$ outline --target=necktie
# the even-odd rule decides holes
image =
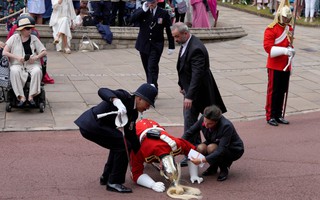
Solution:
[[[179,52],[179,59],[182,55],[183,45],[181,45]]]
[[[153,9],[150,9],[150,11],[153,17]]]

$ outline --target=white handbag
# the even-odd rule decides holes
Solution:
[[[95,50],[96,49],[100,50],[99,49],[99,48],[97,44],[91,40],[87,34],[84,34],[82,37],[82,38],[79,45],[79,51],[84,52],[91,52]]]

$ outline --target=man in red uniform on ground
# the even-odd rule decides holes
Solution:
[[[268,80],[267,97],[265,109],[266,111],[266,117],[267,123],[273,126],[278,126],[279,123],[284,124],[289,124],[289,122],[283,118],[282,114],[284,101],[284,96],[288,90],[289,80],[291,68],[291,61],[295,53],[295,51],[292,46],[292,31],[293,31],[292,27],[289,23],[291,22],[292,16],[288,0],[283,0],[280,5],[274,20],[273,23],[269,24],[265,31],[264,36],[264,48],[268,55],[267,65],[266,66],[268,70]]]
[[[142,186],[152,189],[157,192],[162,192],[166,189],[163,182],[156,182],[147,174],[143,173],[144,169],[144,163],[160,162],[161,170],[166,178],[171,181],[175,181],[178,176],[177,166],[176,165],[173,157],[180,154],[188,155],[189,150],[197,148],[189,142],[185,140],[180,138],[176,138],[167,133],[158,123],[152,120],[148,119],[142,119],[136,123],[136,133],[139,139],[141,146],[137,153],[131,152],[130,160],[132,168],[132,177],[133,181]],[[190,174],[190,179],[192,183],[197,182],[200,184],[204,179],[198,176],[198,166],[189,161],[188,165]]]

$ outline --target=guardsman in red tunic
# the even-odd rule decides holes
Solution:
[[[144,169],[144,163],[160,162],[161,169],[161,173],[164,177],[172,182],[176,181],[178,174],[177,168],[176,164],[174,160],[174,156],[181,154],[187,155],[191,149],[195,149],[195,146],[189,142],[181,138],[176,138],[167,133],[164,128],[160,126],[157,122],[149,119],[142,119],[136,123],[136,133],[139,139],[141,146],[137,153],[131,152],[130,160],[132,168],[132,177],[133,181],[142,186],[152,189],[157,192],[162,192],[166,189],[163,182],[156,182],[147,174],[143,173]],[[196,182],[201,183],[204,179],[198,176],[198,166],[189,161],[189,165],[190,179],[192,183]]]
[[[292,32],[293,30],[291,25],[289,24],[292,18],[292,14],[287,0],[283,0],[280,5],[274,20],[273,23],[269,24],[265,31],[264,36],[264,49],[268,54],[267,65],[266,65],[268,72],[268,80],[267,97],[265,109],[266,111],[266,117],[267,123],[273,126],[278,126],[278,123],[285,124],[289,124],[289,122],[283,118],[283,107],[285,94],[288,90],[289,80],[291,68],[291,62],[294,55],[295,51],[292,45]]]

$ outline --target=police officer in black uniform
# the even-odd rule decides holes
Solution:
[[[122,89],[114,90],[103,88],[99,89],[98,94],[103,101],[99,104],[84,112],[74,123],[80,128],[80,132],[83,137],[101,146],[110,150],[108,160],[105,166],[104,171],[100,179],[100,185],[107,185],[106,190],[124,193],[129,193],[133,190],[122,185],[125,181],[125,177],[127,169],[128,163],[127,153],[130,153],[131,148],[135,152],[139,151],[140,145],[139,140],[136,135],[135,123],[138,116],[138,112],[143,112],[150,108],[150,104],[154,107],[155,98],[158,92],[156,88],[150,84],[144,83],[132,94]],[[120,117],[122,119],[128,118],[128,122],[124,126],[125,139],[122,133],[116,126],[115,123],[116,117]],[[113,114],[100,118],[96,115],[111,112],[116,110],[118,114]],[[124,141],[126,138],[126,144]]]
[[[136,43],[135,48],[139,51],[143,66],[146,74],[148,84],[154,84],[158,89],[159,62],[163,51],[164,45],[164,28],[165,28],[169,44],[168,51],[168,55],[171,55],[173,52],[175,47],[174,40],[171,33],[170,27],[172,24],[170,17],[167,11],[157,6],[157,0],[147,0],[143,5],[134,12],[131,19],[132,23],[140,25],[140,29]]]

